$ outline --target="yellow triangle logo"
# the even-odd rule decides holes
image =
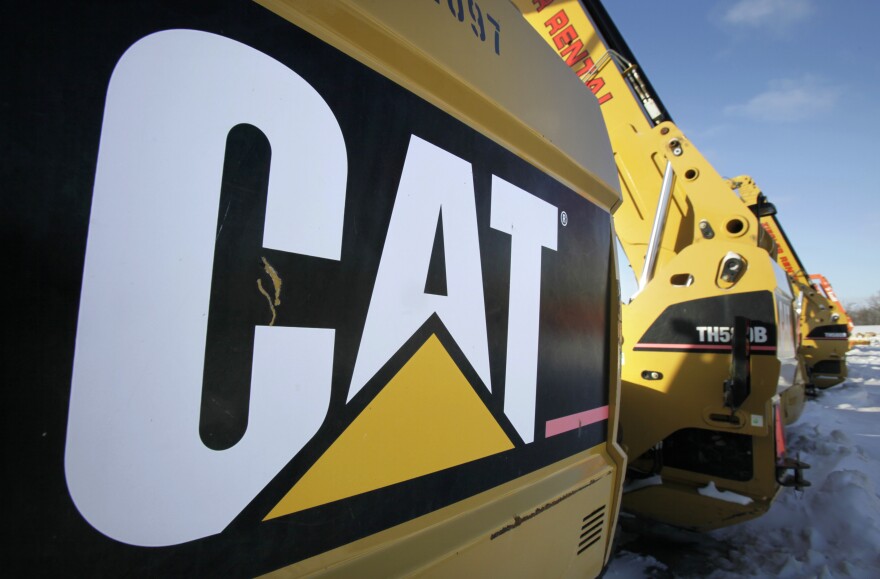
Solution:
[[[412,479],[514,448],[514,446],[452,359],[436,336],[432,335],[339,437],[269,513],[264,520],[272,519]]]

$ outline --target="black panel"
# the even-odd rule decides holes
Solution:
[[[694,428],[678,430],[663,441],[663,460],[664,466],[681,469],[737,481],[747,481],[753,478],[752,436]]]
[[[732,360],[729,379],[724,381],[724,405],[735,412],[745,402],[751,391],[750,342],[749,337],[750,323],[748,319],[737,315],[735,322],[732,341]]]
[[[831,324],[813,328],[808,334],[807,338],[830,339],[837,339],[846,340],[849,334],[849,330],[847,324]]]
[[[748,318],[755,337],[752,341],[751,355],[775,355],[777,345],[773,293],[766,291],[758,291],[738,294],[710,297],[673,304],[665,309],[640,339],[634,349],[649,351],[693,351],[723,353],[732,352],[731,334],[725,335],[723,328],[733,331],[736,315]]]
[[[822,360],[810,367],[810,373],[820,375],[826,374],[835,375],[841,375],[843,368],[840,360]]]

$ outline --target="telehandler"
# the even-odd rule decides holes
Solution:
[[[771,254],[773,243],[754,215],[729,188],[720,175],[674,123],[604,8],[597,0],[513,0],[526,19],[567,64],[575,76],[598,98],[609,132],[624,200],[613,216],[618,239],[639,280],[637,294],[623,307],[622,438],[630,459],[629,480],[623,499],[624,509],[644,517],[692,529],[708,530],[740,522],[765,514],[782,486],[805,487],[803,472],[807,465],[785,455],[784,424],[796,420],[804,406],[805,378],[796,358],[796,313],[790,282]]]
[[[824,275],[815,273],[810,275],[811,282],[834,304],[839,311],[843,319],[845,319],[848,333],[851,337],[855,327],[851,317],[846,311],[842,303],[839,299],[830,283]],[[853,346],[850,344],[850,348]]]
[[[822,291],[807,272],[780,223],[776,207],[770,202],[750,176],[742,175],[728,180],[730,187],[739,194],[743,201],[758,217],[760,224],[773,239],[777,247],[776,259],[786,272],[794,290],[799,317],[799,337],[798,354],[804,364],[808,380],[808,391],[815,388],[824,389],[843,382],[847,376],[846,355],[850,331],[845,322],[849,316]]]

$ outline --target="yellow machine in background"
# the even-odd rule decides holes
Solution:
[[[4,513],[18,540],[3,565],[14,575],[81,576],[342,576],[346,577],[597,576],[608,560],[620,505],[627,458],[618,444],[620,325],[619,289],[611,212],[621,203],[611,147],[599,106],[506,0],[443,1],[217,0],[211,2],[114,0],[81,4],[18,3],[3,14],[16,25],[5,40],[19,48],[3,97],[16,122],[4,133],[4,193],[17,200],[4,216],[20,259],[10,279],[22,280],[13,376],[6,386],[16,396],[6,428],[24,435],[10,452],[16,500]]]
[[[766,512],[781,486],[804,486],[801,463],[784,457],[783,423],[794,421],[803,409],[805,380],[796,358],[794,297],[784,272],[770,255],[772,240],[764,234],[756,218],[669,117],[616,28],[599,2],[568,0],[514,0],[524,16],[598,100],[609,130],[624,199],[613,218],[621,246],[639,277],[639,291],[623,309],[622,427],[624,443],[630,458],[630,490],[624,494],[624,509],[646,517],[694,529],[712,529],[747,520]]]
[[[809,275],[782,227],[775,207],[761,191],[750,176],[741,175],[727,181],[732,189],[737,191],[744,202],[758,216],[761,225],[773,239],[777,247],[776,259],[786,272],[794,289],[800,317],[798,353],[804,363],[810,386],[822,389],[842,383],[847,376],[846,355],[850,330],[847,325],[848,317],[839,304],[831,300],[813,281],[813,276]]]
[[[842,318],[846,320],[847,333],[851,337],[854,331],[854,324],[851,318],[838,298],[830,283],[824,275],[815,273],[810,275],[810,279],[814,286],[817,288],[832,302],[839,312]],[[853,348],[851,339],[848,344],[848,348]]]

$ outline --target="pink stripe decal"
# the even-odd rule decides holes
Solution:
[[[546,438],[593,424],[600,421],[608,419],[609,411],[608,405],[602,407],[555,419],[546,422],[545,431],[545,438]]]
[[[722,350],[727,351],[732,350],[732,346],[723,344],[665,344],[639,343],[633,348],[637,350],[649,348],[659,349],[682,350]],[[760,351],[776,351],[776,346],[766,346],[752,345],[750,349]]]
[[[678,350],[687,349],[693,349],[697,350],[702,349],[718,349],[731,350],[733,346],[721,344],[665,344],[643,343],[638,343],[634,349],[652,348],[661,349],[674,349]]]

